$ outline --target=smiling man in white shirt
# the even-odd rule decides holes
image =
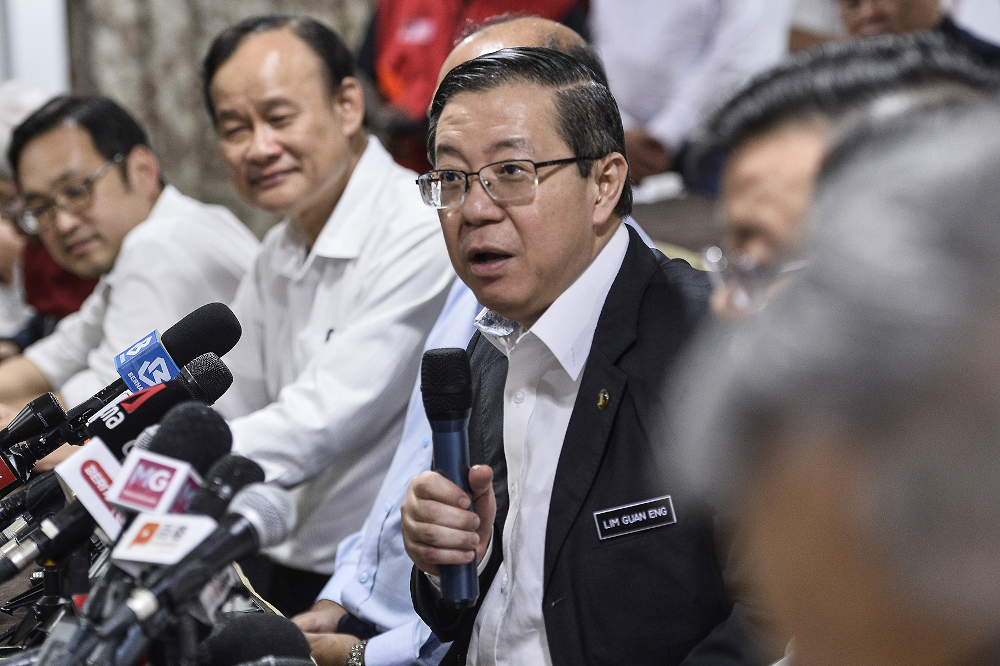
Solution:
[[[249,18],[223,31],[213,42],[202,66],[206,100],[218,133],[218,145],[235,188],[249,203],[287,218],[266,235],[258,261],[239,289],[233,308],[244,328],[242,340],[228,357],[236,382],[218,406],[231,421],[235,451],[260,462],[270,480],[296,489],[299,521],[289,541],[269,551],[268,571],[251,576],[263,595],[288,615],[308,609],[333,570],[339,541],[359,529],[372,505],[401,435],[405,412],[424,340],[441,310],[453,277],[435,213],[422,205],[413,183],[415,174],[396,165],[382,146],[363,129],[364,101],[349,52],[332,30],[307,17],[275,14]]]

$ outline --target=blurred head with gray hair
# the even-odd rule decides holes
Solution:
[[[766,599],[795,638],[802,664],[995,664],[1000,637],[1000,110],[992,103],[984,109],[955,104],[885,115],[874,109],[844,137],[828,159],[818,182],[810,263],[768,309],[733,333],[725,353],[707,344],[691,366],[679,410],[684,481],[739,524],[748,544],[753,569]]]

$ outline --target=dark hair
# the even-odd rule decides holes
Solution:
[[[749,138],[795,120],[827,119],[837,120],[860,105],[888,93],[904,91],[936,83],[958,83],[980,91],[996,90],[1000,84],[1000,74],[988,68],[936,31],[900,35],[888,35],[830,43],[796,55],[755,77],[726,102],[695,135],[685,165],[685,178],[698,189],[714,190],[728,152]]]
[[[531,83],[554,89],[557,117],[557,130],[576,156],[602,157],[616,151],[626,157],[621,117],[616,103],[608,88],[599,81],[597,73],[588,66],[570,55],[552,49],[535,47],[519,47],[505,49],[478,57],[458,65],[445,76],[435,94],[429,113],[428,150],[433,159],[438,120],[447,102],[458,92],[485,92],[506,84]],[[627,179],[614,212],[621,217],[629,216],[632,206],[632,189]],[[577,163],[581,176],[589,177],[593,162],[585,160]]]
[[[61,95],[52,99],[30,115],[13,130],[7,156],[16,182],[19,180],[18,160],[26,144],[35,138],[67,122],[73,122],[88,132],[98,152],[108,161],[118,154],[127,156],[135,145],[150,146],[145,131],[129,113],[112,99],[97,95]],[[127,185],[127,163],[123,160],[118,166]]]
[[[287,28],[306,43],[315,53],[322,63],[328,91],[332,94],[346,76],[355,76],[354,62],[350,52],[340,38],[332,29],[310,17],[284,13],[270,13],[247,18],[223,30],[212,42],[199,68],[205,102],[211,118],[215,122],[214,108],[210,94],[210,85],[219,67],[226,62],[249,35]]]

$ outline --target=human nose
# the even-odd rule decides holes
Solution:
[[[505,214],[503,210],[486,190],[478,175],[469,175],[468,180],[468,187],[461,209],[464,220],[471,224],[484,224],[502,219]]]
[[[246,153],[248,159],[256,161],[267,161],[276,157],[280,154],[282,149],[280,143],[277,139],[275,130],[266,124],[260,124],[254,128],[252,137]]]
[[[54,207],[53,220],[50,227],[53,232],[60,236],[65,236],[72,232],[82,223],[79,214],[70,213],[58,207]]]

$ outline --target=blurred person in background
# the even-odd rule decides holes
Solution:
[[[6,156],[12,130],[28,115],[46,101],[46,96],[40,91],[20,81],[12,80],[0,84],[0,154],[5,155],[0,161],[0,360],[16,355],[33,342],[51,333],[59,319],[76,311],[97,283],[96,279],[78,277],[56,264],[38,238],[32,233],[19,228],[16,220],[17,190]]]
[[[626,145],[632,181],[638,183],[648,176],[672,169],[692,130],[724,99],[752,73],[759,47],[763,0],[650,0],[623,2],[615,0],[592,0],[589,24],[594,45],[604,62],[611,89],[620,108],[626,133]]]
[[[404,166],[422,172],[430,168],[426,158],[427,110],[437,84],[438,73],[455,44],[467,37],[470,27],[504,14],[531,15],[563,23],[578,32],[585,32],[587,0],[438,0],[431,2],[420,0],[378,0],[370,26],[358,56],[358,69],[366,86],[366,125],[380,138],[397,161]]]
[[[722,247],[706,250],[704,260],[716,285],[712,299],[713,310],[722,317],[734,319],[758,312],[766,303],[775,285],[803,266],[808,227],[806,223],[816,176],[839,124],[862,107],[883,99],[889,105],[902,92],[933,88],[941,98],[978,98],[1000,88],[1000,75],[936,32],[830,43],[795,56],[754,78],[728,100],[699,132],[689,155],[688,180],[716,193],[723,232]]]
[[[957,24],[942,8],[941,0],[839,0],[841,18],[848,37],[866,37],[884,34],[900,34],[936,30],[955,43],[967,49],[989,66],[1000,68],[1000,47],[977,36]]]
[[[53,333],[0,364],[0,401],[16,410],[41,393],[58,390],[67,408],[79,403],[118,378],[113,358],[155,329],[162,332],[191,311],[210,301],[230,302],[258,247],[255,237],[228,209],[195,201],[162,181],[159,163],[142,128],[126,110],[107,97],[65,95],[54,98],[26,118],[13,132],[8,153],[19,192],[18,214],[21,226],[35,229],[53,258],[65,269],[81,277],[101,280],[79,311],[61,320]],[[43,460],[43,469],[68,454],[67,446]]]
[[[424,341],[442,310],[454,277],[435,212],[422,204],[414,173],[399,166],[363,125],[365,105],[350,52],[333,30],[309,17],[269,13],[244,19],[216,35],[202,63],[203,92],[232,185],[249,204],[286,218],[269,231],[231,306],[243,325],[243,337],[227,357],[235,383],[215,406],[231,421],[235,451],[261,464],[269,480],[293,489],[299,520],[288,540],[257,558],[245,570],[259,592],[288,616],[309,609],[335,569],[338,543],[362,527],[399,443]]]
[[[875,104],[830,155],[819,180],[814,214],[816,237],[809,265],[764,314],[738,328],[726,356],[709,346],[690,363],[674,421],[682,444],[662,473],[712,502],[726,518],[740,525],[760,595],[795,641],[786,663],[804,666],[974,666],[1000,663],[1000,365],[997,309],[1000,289],[1000,110],[958,102],[916,107],[903,115]]]

